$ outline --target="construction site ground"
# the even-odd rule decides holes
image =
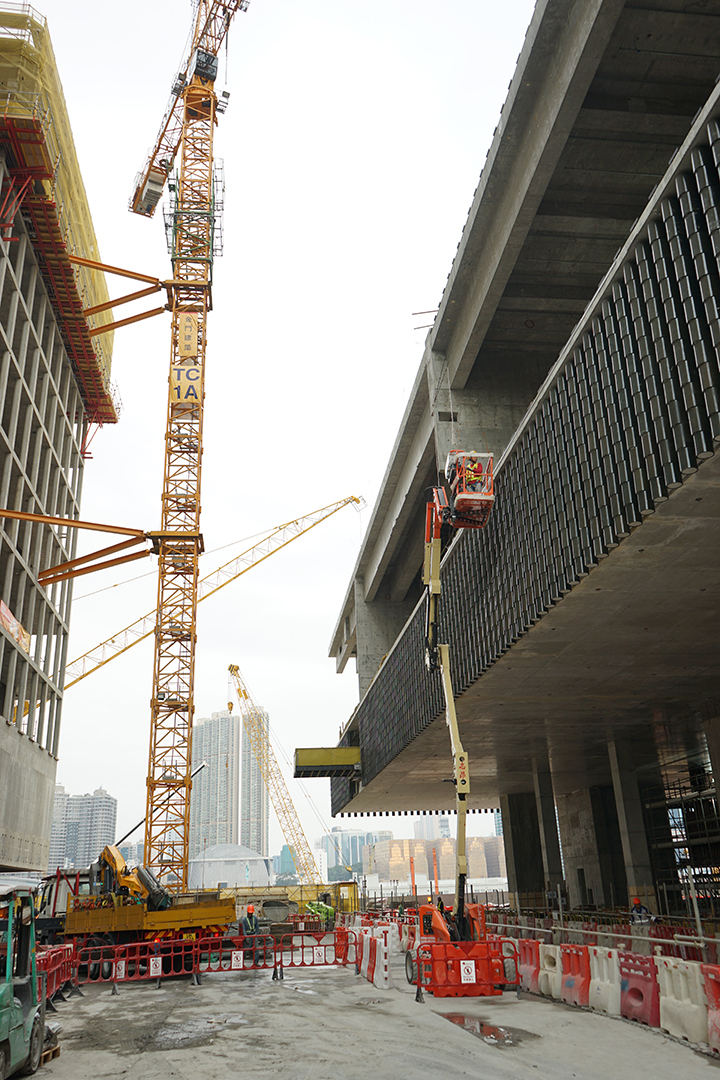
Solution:
[[[96,1080],[127,1075],[139,1080],[173,1077],[195,1080],[242,1076],[244,1080],[278,1075],[291,1080],[366,1080],[373,1077],[414,1080],[446,1080],[447,1076],[495,1080],[608,1080],[637,1080],[638,1074],[658,1080],[692,1080],[713,1075],[720,1061],[636,1023],[612,1018],[513,991],[494,998],[434,998],[426,993],[424,1003],[415,1002],[415,990],[406,983],[403,956],[391,959],[394,988],[382,991],[355,974],[354,967],[286,969],[284,980],[273,981],[270,971],[232,972],[203,976],[201,986],[192,985],[189,977],[165,979],[158,990],[154,982],[121,984],[114,996],[109,985],[93,985],[58,1006],[57,1020],[61,1023],[60,1055],[36,1074],[49,1080]]]

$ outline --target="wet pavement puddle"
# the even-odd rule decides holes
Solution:
[[[241,1014],[225,1014],[198,1020],[190,1020],[182,1023],[165,1025],[156,1032],[152,1040],[152,1048],[160,1050],[197,1045],[212,1037],[225,1026],[243,1025],[248,1023]]]
[[[503,1027],[490,1024],[480,1018],[457,1013],[442,1014],[446,1019],[481,1039],[488,1044],[500,1049],[517,1045],[523,1041],[541,1038],[537,1034],[520,1029]]]

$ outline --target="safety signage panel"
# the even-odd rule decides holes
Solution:
[[[325,962],[324,949],[322,946],[313,946],[313,963],[316,964],[321,965]]]
[[[149,967],[150,977],[158,977],[162,975],[162,957],[151,957]]]
[[[475,963],[474,960],[460,960],[461,974],[461,983],[476,983]]]
[[[186,313],[180,314],[178,333],[178,351],[180,356],[185,357],[194,357],[198,355],[198,319],[196,314]]]
[[[242,950],[233,950],[231,956],[231,970],[239,970],[243,969],[244,963],[244,955]]]
[[[200,393],[201,367],[193,365],[182,364],[172,367],[170,374],[170,397],[172,402],[178,404],[197,405],[200,401]]]
[[[126,975],[126,960],[119,960],[115,965],[115,979],[119,981],[124,980]]]

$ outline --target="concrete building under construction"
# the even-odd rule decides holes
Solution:
[[[109,310],[87,317],[84,312],[109,300],[103,275],[70,262],[76,256],[99,261],[100,256],[74,146],[67,110],[45,20],[24,3],[0,5],[0,281],[0,454],[0,505],[9,509],[78,520],[86,449],[90,426],[117,422],[118,408],[110,379],[112,334],[101,330],[113,318]],[[46,870],[58,751],[72,584],[69,580],[43,588],[36,577],[41,569],[75,557],[76,531],[6,518],[0,524],[0,708],[5,723],[0,724],[0,870]]]

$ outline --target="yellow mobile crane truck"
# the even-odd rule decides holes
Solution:
[[[73,939],[80,944],[107,945],[170,938],[212,935],[226,930],[236,919],[235,897],[221,899],[217,891],[171,893],[144,866],[129,870],[117,846],[107,845],[96,863],[83,870],[58,871],[44,881],[37,921],[38,937],[44,943]]]

